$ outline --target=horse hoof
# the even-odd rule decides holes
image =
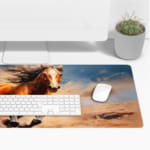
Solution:
[[[5,120],[7,121],[3,123],[8,127],[18,127],[19,123],[19,122],[12,121],[10,120]]]
[[[32,127],[41,123],[42,121],[38,119],[33,119],[30,125],[30,127]]]

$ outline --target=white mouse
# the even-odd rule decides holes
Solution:
[[[100,83],[98,84],[97,84],[95,88],[92,96],[93,100],[97,101],[98,102],[103,102],[107,101],[108,98],[110,94],[112,87],[110,84]]]

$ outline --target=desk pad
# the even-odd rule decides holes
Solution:
[[[60,88],[55,91],[47,90],[42,92],[35,89],[32,91],[32,94],[78,94],[81,96],[81,106],[82,116],[65,116],[61,117],[57,116],[48,116],[42,117],[41,123],[37,124],[33,124],[33,120],[35,120],[35,116],[21,116],[17,117],[19,123],[16,127],[27,127],[50,128],[59,128],[94,127],[98,128],[99,127],[142,127],[142,119],[139,107],[138,100],[132,74],[131,67],[126,65],[0,65],[0,94],[31,94],[31,91],[28,91],[23,88],[19,91],[16,90],[18,86],[26,85],[29,82],[36,81],[36,79],[47,67],[59,69],[58,70],[60,73],[61,71]],[[108,100],[104,103],[94,102],[92,99],[92,94],[93,90],[97,83],[107,83],[112,85],[112,90]],[[10,116],[0,116],[0,127],[12,127],[8,123],[10,120]],[[36,87],[34,84],[34,88]],[[35,93],[33,91],[37,91]]]

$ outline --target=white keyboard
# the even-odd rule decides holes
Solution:
[[[80,96],[78,95],[0,95],[0,115],[17,115],[15,116],[22,115],[54,115],[61,116],[65,115],[70,116],[76,116],[81,115],[80,98]]]

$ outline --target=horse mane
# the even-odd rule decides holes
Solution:
[[[45,70],[47,68],[51,66],[48,65],[21,65],[17,66],[4,68],[0,68],[0,83],[14,83],[19,84],[34,80],[37,76],[39,74]]]

